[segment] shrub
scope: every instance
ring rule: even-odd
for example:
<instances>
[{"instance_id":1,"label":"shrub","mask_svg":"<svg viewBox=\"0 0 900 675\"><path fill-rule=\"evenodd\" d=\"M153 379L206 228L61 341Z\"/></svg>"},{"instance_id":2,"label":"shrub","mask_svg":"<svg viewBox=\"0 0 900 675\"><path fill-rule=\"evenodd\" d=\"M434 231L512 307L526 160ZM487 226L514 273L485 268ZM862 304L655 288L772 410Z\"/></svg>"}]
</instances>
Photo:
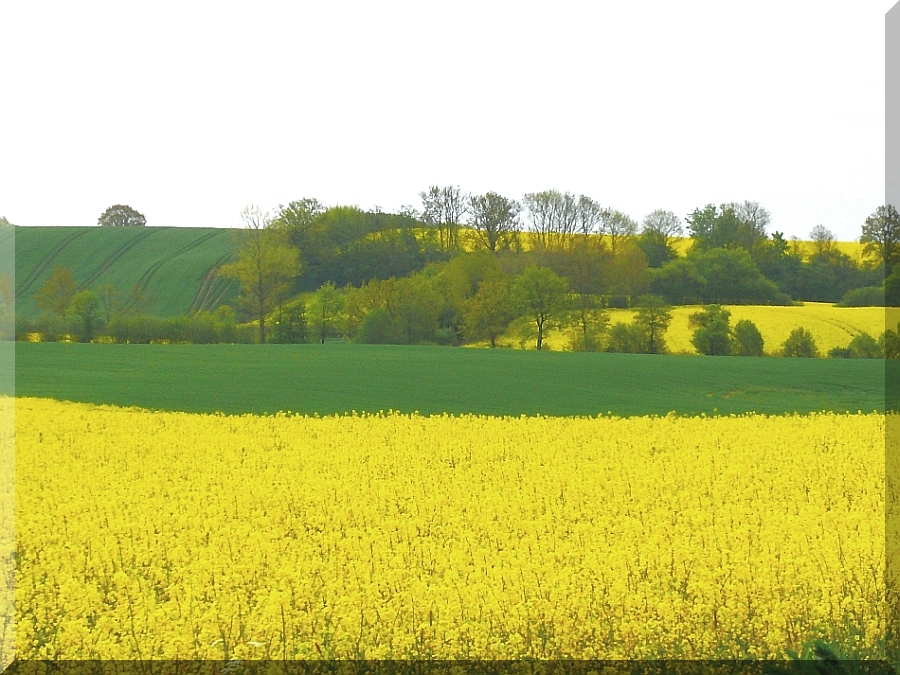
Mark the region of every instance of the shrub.
<instances>
[{"instance_id":1,"label":"shrub","mask_svg":"<svg viewBox=\"0 0 900 675\"><path fill-rule=\"evenodd\" d=\"M880 346L883 349L884 359L900 359L900 335L895 331L888 328L879 340Z\"/></svg>"},{"instance_id":2,"label":"shrub","mask_svg":"<svg viewBox=\"0 0 900 675\"><path fill-rule=\"evenodd\" d=\"M634 324L616 323L609 330L608 337L607 352L628 353L643 353L647 351L646 336L644 331L641 326Z\"/></svg>"},{"instance_id":3,"label":"shrub","mask_svg":"<svg viewBox=\"0 0 900 675\"><path fill-rule=\"evenodd\" d=\"M369 311L363 319L358 329L356 337L356 342L364 344L389 344L397 342L394 336L394 326L390 315L386 309L378 307Z\"/></svg>"},{"instance_id":4,"label":"shrub","mask_svg":"<svg viewBox=\"0 0 900 675\"><path fill-rule=\"evenodd\" d=\"M837 305L843 307L885 306L885 290L881 287L864 287L848 291Z\"/></svg>"},{"instance_id":5,"label":"shrub","mask_svg":"<svg viewBox=\"0 0 900 675\"><path fill-rule=\"evenodd\" d=\"M737 356L750 356L759 357L763 356L764 340L757 326L750 320L744 319L736 323L732 332L733 337L732 348L732 353Z\"/></svg>"},{"instance_id":6,"label":"shrub","mask_svg":"<svg viewBox=\"0 0 900 675\"><path fill-rule=\"evenodd\" d=\"M726 356L732 353L730 325L729 327L730 312L719 305L710 305L689 316L689 325L696 329L691 339L691 343L699 353L715 356Z\"/></svg>"},{"instance_id":7,"label":"shrub","mask_svg":"<svg viewBox=\"0 0 900 675\"><path fill-rule=\"evenodd\" d=\"M862 333L853 338L848 346L848 350L851 358L861 358L874 359L883 358L883 348L874 337L866 333Z\"/></svg>"},{"instance_id":8,"label":"shrub","mask_svg":"<svg viewBox=\"0 0 900 675\"><path fill-rule=\"evenodd\" d=\"M828 355L829 358L851 358L851 352L849 348L836 347L829 350Z\"/></svg>"},{"instance_id":9,"label":"shrub","mask_svg":"<svg viewBox=\"0 0 900 675\"><path fill-rule=\"evenodd\" d=\"M814 358L819 356L819 351L811 332L801 327L798 327L792 331L787 339L783 344L782 352L784 356L789 357Z\"/></svg>"},{"instance_id":10,"label":"shrub","mask_svg":"<svg viewBox=\"0 0 900 675\"><path fill-rule=\"evenodd\" d=\"M895 307L900 306L900 265L894 267L894 271L884 279L883 286L883 296L884 304L891 307Z\"/></svg>"}]
</instances>

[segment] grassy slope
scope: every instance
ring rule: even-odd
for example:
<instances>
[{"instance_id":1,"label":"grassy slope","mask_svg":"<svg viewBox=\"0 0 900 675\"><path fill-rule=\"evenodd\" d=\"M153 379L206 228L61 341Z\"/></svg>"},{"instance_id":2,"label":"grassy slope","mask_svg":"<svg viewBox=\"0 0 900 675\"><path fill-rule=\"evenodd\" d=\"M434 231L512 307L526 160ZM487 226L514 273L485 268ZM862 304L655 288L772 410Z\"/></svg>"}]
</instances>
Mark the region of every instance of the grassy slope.
<instances>
[{"instance_id":1,"label":"grassy slope","mask_svg":"<svg viewBox=\"0 0 900 675\"><path fill-rule=\"evenodd\" d=\"M67 265L82 288L95 289L107 283L115 285L127 295L137 285L144 289L150 303L150 312L162 316L185 313L206 296L208 309L230 300L237 290L236 284L222 279L215 281L211 288L204 286L204 281L212 268L234 255L230 230L217 228L176 228L16 227L15 232L17 314L35 319L40 313L33 300L35 294L57 265Z\"/></svg>"},{"instance_id":2,"label":"grassy slope","mask_svg":"<svg viewBox=\"0 0 900 675\"><path fill-rule=\"evenodd\" d=\"M679 413L683 414L760 412L773 415L788 412L883 410L885 364L881 361L781 359L662 357L641 355L589 354L335 344L319 345L229 345L187 346L44 344L20 343L16 345L16 395L190 412L273 413L279 410L325 414L359 411L393 410L430 414L467 412L497 415L595 415L608 412L620 415Z\"/></svg>"},{"instance_id":3,"label":"grassy slope","mask_svg":"<svg viewBox=\"0 0 900 675\"><path fill-rule=\"evenodd\" d=\"M757 325L764 338L764 349L770 353L778 349L794 328L803 327L812 332L823 355L832 347L846 347L854 336L864 331L877 338L885 329L885 309L881 307L841 308L825 303L806 303L800 306L779 307L761 306L729 306L732 325L743 319L749 319ZM690 342L693 332L689 325L689 315L699 310L698 306L684 306L673 308L673 320L665 336L667 344L673 353L696 353ZM567 337L564 331L555 330L548 333L547 340L552 350L564 350L567 343ZM610 310L610 323L631 322L634 315L633 310ZM499 342L505 346L519 347L519 339L513 327ZM532 339L526 346L533 349L534 345Z\"/></svg>"}]
</instances>

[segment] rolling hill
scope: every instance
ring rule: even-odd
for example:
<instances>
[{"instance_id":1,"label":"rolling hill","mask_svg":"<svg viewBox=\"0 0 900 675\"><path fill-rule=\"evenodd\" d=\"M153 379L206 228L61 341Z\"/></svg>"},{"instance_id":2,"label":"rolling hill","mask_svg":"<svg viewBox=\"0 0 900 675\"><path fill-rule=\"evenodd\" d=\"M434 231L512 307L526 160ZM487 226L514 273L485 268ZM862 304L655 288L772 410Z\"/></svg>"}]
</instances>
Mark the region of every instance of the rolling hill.
<instances>
[{"instance_id":1,"label":"rolling hill","mask_svg":"<svg viewBox=\"0 0 900 675\"><path fill-rule=\"evenodd\" d=\"M127 297L135 287L144 293L150 313L163 317L184 314L194 310L211 310L232 300L238 291L237 282L216 277L214 272L218 266L232 259L235 254L230 230L221 228L155 227L126 228L75 227L15 227L15 278L16 314L34 320L41 314L34 301L34 295L57 266L67 266L81 289L96 289L106 284L113 284Z\"/></svg>"}]
</instances>

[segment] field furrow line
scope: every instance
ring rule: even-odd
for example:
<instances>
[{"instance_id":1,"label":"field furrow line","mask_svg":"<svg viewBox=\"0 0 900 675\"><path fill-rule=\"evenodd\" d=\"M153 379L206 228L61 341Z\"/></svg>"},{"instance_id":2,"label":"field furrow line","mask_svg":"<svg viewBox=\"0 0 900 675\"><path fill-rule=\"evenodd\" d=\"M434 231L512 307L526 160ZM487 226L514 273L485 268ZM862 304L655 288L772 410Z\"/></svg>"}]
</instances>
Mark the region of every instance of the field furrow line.
<instances>
[{"instance_id":1,"label":"field furrow line","mask_svg":"<svg viewBox=\"0 0 900 675\"><path fill-rule=\"evenodd\" d=\"M219 235L219 232L212 232L203 235L191 243L168 256L159 260L148 268L141 276L134 287L140 293L145 292L147 287L155 274L163 265L173 260L179 256L189 251L212 238ZM129 305L133 305L133 300Z\"/></svg>"},{"instance_id":2,"label":"field furrow line","mask_svg":"<svg viewBox=\"0 0 900 675\"><path fill-rule=\"evenodd\" d=\"M95 272L86 280L79 285L79 289L87 288L91 284L107 270L120 258L127 252L137 244L142 241L155 232L165 229L172 229L169 227L161 227L148 229L130 241L124 244L107 257L107 258Z\"/></svg>"},{"instance_id":3,"label":"field furrow line","mask_svg":"<svg viewBox=\"0 0 900 675\"><path fill-rule=\"evenodd\" d=\"M189 314L195 311L202 311L204 308L211 292L215 285L216 278L216 274L223 261L232 255L227 252L214 262L207 272L189 310Z\"/></svg>"},{"instance_id":4,"label":"field furrow line","mask_svg":"<svg viewBox=\"0 0 900 675\"><path fill-rule=\"evenodd\" d=\"M217 306L229 291L235 282L235 280L231 279L225 283L221 293L212 300L210 304L205 306L213 307Z\"/></svg>"},{"instance_id":5,"label":"field furrow line","mask_svg":"<svg viewBox=\"0 0 900 675\"><path fill-rule=\"evenodd\" d=\"M26 278L16 289L15 296L17 299L27 292L36 281L53 262L62 250L63 250L76 240L91 230L88 227L82 230L74 233L61 241L49 252Z\"/></svg>"}]
</instances>

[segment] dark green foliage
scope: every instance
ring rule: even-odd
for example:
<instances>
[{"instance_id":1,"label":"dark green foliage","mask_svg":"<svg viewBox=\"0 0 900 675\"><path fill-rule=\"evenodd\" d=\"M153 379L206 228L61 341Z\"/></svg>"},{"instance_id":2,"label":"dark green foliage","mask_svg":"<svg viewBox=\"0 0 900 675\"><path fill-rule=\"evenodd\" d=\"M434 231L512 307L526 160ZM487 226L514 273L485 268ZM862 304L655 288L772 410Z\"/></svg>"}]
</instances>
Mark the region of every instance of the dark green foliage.
<instances>
[{"instance_id":1,"label":"dark green foliage","mask_svg":"<svg viewBox=\"0 0 900 675\"><path fill-rule=\"evenodd\" d=\"M613 295L606 298L605 306L613 309L627 309L630 305L628 297L623 295Z\"/></svg>"},{"instance_id":2,"label":"dark green foliage","mask_svg":"<svg viewBox=\"0 0 900 675\"><path fill-rule=\"evenodd\" d=\"M391 346L371 346L330 342L325 345L185 345L15 344L16 395L190 412L274 413L280 410L324 414L395 409L402 412L509 415L637 415L677 413L684 414L737 414L752 411L768 414L884 409L885 366L881 361L861 359L758 359L681 357L651 358L645 355ZM239 383L239 396L234 388L227 383Z\"/></svg>"},{"instance_id":3,"label":"dark green foliage","mask_svg":"<svg viewBox=\"0 0 900 675\"><path fill-rule=\"evenodd\" d=\"M330 281L340 288L348 284L359 286L372 279L400 278L422 269L428 262L447 259L425 236L417 236L415 229L423 225L410 216L382 213L370 213L355 207L338 206L330 208L316 215L304 226L302 238L294 229L294 239L301 239L306 246L300 248L301 271L295 289L311 291Z\"/></svg>"},{"instance_id":4,"label":"dark green foliage","mask_svg":"<svg viewBox=\"0 0 900 675\"><path fill-rule=\"evenodd\" d=\"M782 350L782 354L787 357L815 358L819 356L819 351L811 332L801 327L798 327L792 331L783 344Z\"/></svg>"},{"instance_id":5,"label":"dark green foliage","mask_svg":"<svg viewBox=\"0 0 900 675\"><path fill-rule=\"evenodd\" d=\"M720 248L731 249L742 249L752 254L766 238L764 225L753 221L740 211L737 205L727 204L717 207L711 203L701 209L697 209L688 216L688 230L695 241L694 248L699 252Z\"/></svg>"},{"instance_id":6,"label":"dark green foliage","mask_svg":"<svg viewBox=\"0 0 900 675\"><path fill-rule=\"evenodd\" d=\"M572 329L567 347L572 351L599 351L603 350L604 337L607 333L609 325L609 315L600 308L577 308L570 319Z\"/></svg>"},{"instance_id":7,"label":"dark green foliage","mask_svg":"<svg viewBox=\"0 0 900 675\"><path fill-rule=\"evenodd\" d=\"M677 258L678 254L671 246L667 244L667 237L662 233L655 231L647 231L638 236L635 241L636 244L646 257L648 264L651 268L660 268L666 263Z\"/></svg>"},{"instance_id":8,"label":"dark green foliage","mask_svg":"<svg viewBox=\"0 0 900 675\"><path fill-rule=\"evenodd\" d=\"M795 297L797 283L803 264L802 255L793 253L789 248L789 244L783 237L783 232L774 232L771 239L764 240L757 249L754 261L761 273L775 284L782 293Z\"/></svg>"},{"instance_id":9,"label":"dark green foliage","mask_svg":"<svg viewBox=\"0 0 900 675\"><path fill-rule=\"evenodd\" d=\"M874 337L866 333L862 333L853 338L848 347L851 358L863 358L872 359L883 358L883 348Z\"/></svg>"},{"instance_id":10,"label":"dark green foliage","mask_svg":"<svg viewBox=\"0 0 900 675\"><path fill-rule=\"evenodd\" d=\"M756 325L750 320L744 319L736 323L732 331L733 339L732 347L734 356L746 356L759 357L763 356L764 341L762 336Z\"/></svg>"},{"instance_id":11,"label":"dark green foliage","mask_svg":"<svg viewBox=\"0 0 900 675\"><path fill-rule=\"evenodd\" d=\"M884 306L885 302L885 289L881 287L867 287L857 288L846 292L840 302L836 303L840 307Z\"/></svg>"},{"instance_id":12,"label":"dark green foliage","mask_svg":"<svg viewBox=\"0 0 900 675\"><path fill-rule=\"evenodd\" d=\"M237 342L246 343L253 342L254 332L253 327L238 327L235 323L234 313L229 306L221 306L214 312L201 312L188 316L184 315L164 318L147 315L121 315L113 318L106 327L105 333L119 343L140 344L148 344L152 342L164 342L206 344Z\"/></svg>"},{"instance_id":13,"label":"dark green foliage","mask_svg":"<svg viewBox=\"0 0 900 675\"><path fill-rule=\"evenodd\" d=\"M865 285L869 280L865 272L848 256L835 249L829 249L813 255L800 269L791 288L791 294L794 299L813 302L838 302L851 290Z\"/></svg>"},{"instance_id":14,"label":"dark green foliage","mask_svg":"<svg viewBox=\"0 0 900 675\"><path fill-rule=\"evenodd\" d=\"M883 300L885 305L892 307L900 307L900 266L896 266L891 274L884 279L883 286Z\"/></svg>"},{"instance_id":15,"label":"dark green foliage","mask_svg":"<svg viewBox=\"0 0 900 675\"><path fill-rule=\"evenodd\" d=\"M867 218L863 226L860 241L863 245L864 252L873 259L882 264L886 272L893 270L896 265L900 264L900 215L893 205L879 206L873 214Z\"/></svg>"},{"instance_id":16,"label":"dark green foliage","mask_svg":"<svg viewBox=\"0 0 900 675\"><path fill-rule=\"evenodd\" d=\"M689 318L689 325L695 329L691 342L697 351L702 354L714 356L727 356L732 354L732 340L730 326L730 312L719 305L710 305L693 314Z\"/></svg>"},{"instance_id":17,"label":"dark green foliage","mask_svg":"<svg viewBox=\"0 0 900 675\"><path fill-rule=\"evenodd\" d=\"M790 297L781 292L773 282L765 278L754 264L748 253L742 249L731 250L719 248L706 251L692 249L686 257L671 261L658 270L652 271L650 290L663 297L672 304L771 304L784 305L791 303Z\"/></svg>"},{"instance_id":18,"label":"dark green foliage","mask_svg":"<svg viewBox=\"0 0 900 675\"><path fill-rule=\"evenodd\" d=\"M359 289L351 291L346 297L347 315L356 327L351 332L349 325L344 326L344 335L353 337L357 342L368 344L410 344L435 343L441 314L442 300L432 278L421 274L409 278L370 282Z\"/></svg>"},{"instance_id":19,"label":"dark green foliage","mask_svg":"<svg viewBox=\"0 0 900 675\"><path fill-rule=\"evenodd\" d=\"M270 341L277 344L301 344L307 341L307 324L306 307L302 301L297 300L277 309L271 322L272 326Z\"/></svg>"},{"instance_id":20,"label":"dark green foliage","mask_svg":"<svg viewBox=\"0 0 900 675\"><path fill-rule=\"evenodd\" d=\"M650 287L651 291L663 297L673 305L694 304L701 304L701 298L706 297L706 280L700 275L696 262L696 256L691 256L684 258L678 258L669 262L659 269L651 272L651 278Z\"/></svg>"},{"instance_id":21,"label":"dark green foliage","mask_svg":"<svg viewBox=\"0 0 900 675\"><path fill-rule=\"evenodd\" d=\"M704 303L727 304L790 304L790 298L779 291L774 283L764 278L753 262L748 252L742 249L730 250L720 248L710 250L694 258L699 276L705 281L701 298Z\"/></svg>"},{"instance_id":22,"label":"dark green foliage","mask_svg":"<svg viewBox=\"0 0 900 675\"><path fill-rule=\"evenodd\" d=\"M467 339L471 340L488 339L491 347L496 347L496 338L504 332L515 316L515 308L511 299L509 282L505 277L495 279L487 279L481 282L475 295L468 299L463 301L463 332Z\"/></svg>"},{"instance_id":23,"label":"dark green foliage","mask_svg":"<svg viewBox=\"0 0 900 675\"><path fill-rule=\"evenodd\" d=\"M102 321L100 299L96 292L88 290L83 290L74 295L71 302L71 310L75 323L76 333L82 342L90 342L96 335Z\"/></svg>"},{"instance_id":24,"label":"dark green foliage","mask_svg":"<svg viewBox=\"0 0 900 675\"><path fill-rule=\"evenodd\" d=\"M666 354L667 350L664 335L672 320L671 308L662 297L654 295L643 295L638 298L635 306L637 310L633 323L642 330L645 338L646 353L653 354Z\"/></svg>"},{"instance_id":25,"label":"dark green foliage","mask_svg":"<svg viewBox=\"0 0 900 675\"><path fill-rule=\"evenodd\" d=\"M558 325L568 307L568 281L547 267L529 267L513 280L510 290L510 301L518 310L522 316L527 316L535 325L537 331L536 350L543 349L543 331L552 326Z\"/></svg>"},{"instance_id":26,"label":"dark green foliage","mask_svg":"<svg viewBox=\"0 0 900 675\"><path fill-rule=\"evenodd\" d=\"M395 333L393 322L389 313L384 307L376 307L367 313L364 318L358 329L356 337L356 341L361 344L369 344L373 345L388 344L392 344L398 342L399 340Z\"/></svg>"},{"instance_id":27,"label":"dark green foliage","mask_svg":"<svg viewBox=\"0 0 900 675\"><path fill-rule=\"evenodd\" d=\"M900 326L899 324L896 331L888 328L882 336L881 345L883 350L884 358L893 360L900 359Z\"/></svg>"},{"instance_id":28,"label":"dark green foliage","mask_svg":"<svg viewBox=\"0 0 900 675\"><path fill-rule=\"evenodd\" d=\"M849 348L836 347L829 350L828 355L829 358L852 358L851 351Z\"/></svg>"},{"instance_id":29,"label":"dark green foliage","mask_svg":"<svg viewBox=\"0 0 900 675\"><path fill-rule=\"evenodd\" d=\"M647 352L647 345L645 333L641 326L634 324L626 324L621 322L612 325L608 331L606 352L619 353L639 354Z\"/></svg>"},{"instance_id":30,"label":"dark green foliage","mask_svg":"<svg viewBox=\"0 0 900 675\"><path fill-rule=\"evenodd\" d=\"M115 205L108 208L98 219L98 224L103 227L141 227L146 226L146 217L128 205Z\"/></svg>"}]
</instances>

